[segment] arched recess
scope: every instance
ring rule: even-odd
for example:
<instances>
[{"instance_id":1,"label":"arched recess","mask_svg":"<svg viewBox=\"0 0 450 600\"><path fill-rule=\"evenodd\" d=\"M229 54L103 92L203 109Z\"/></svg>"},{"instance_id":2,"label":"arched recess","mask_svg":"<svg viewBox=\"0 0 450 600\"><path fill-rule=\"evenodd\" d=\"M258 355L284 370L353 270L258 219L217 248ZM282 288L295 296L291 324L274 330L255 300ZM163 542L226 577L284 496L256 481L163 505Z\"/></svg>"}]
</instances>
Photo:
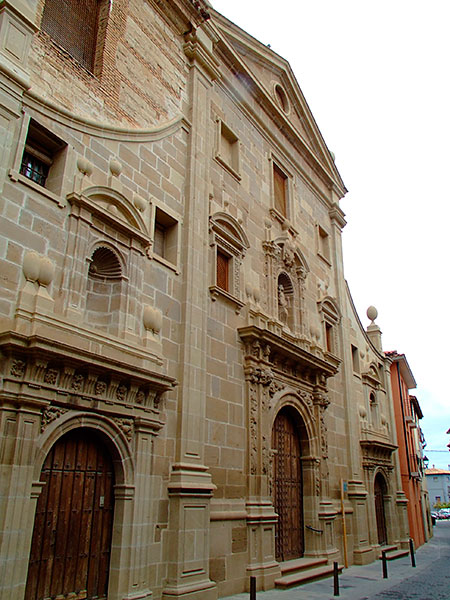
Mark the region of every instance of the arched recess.
<instances>
[{"instance_id":1,"label":"arched recess","mask_svg":"<svg viewBox=\"0 0 450 600\"><path fill-rule=\"evenodd\" d=\"M275 529L275 553L277 561L284 561L302 557L305 552L304 515L305 490L302 465L302 456L309 456L309 445L306 425L298 412L291 404L286 404L277 412L272 429L272 448L274 453L273 466L273 502L275 511L278 515L278 522Z\"/></svg>"},{"instance_id":2,"label":"arched recess","mask_svg":"<svg viewBox=\"0 0 450 600\"><path fill-rule=\"evenodd\" d=\"M103 332L121 338L143 335L144 326L141 318L143 307L143 289L146 265L149 259L152 240L144 219L146 215L150 221L149 206L142 198L138 201L126 197L115 190L102 186L94 186L86 189L81 193L70 193L67 198L71 205L64 277L62 287L66 313L75 320L84 322L91 328L98 328ZM112 270L117 276L117 281L113 282L112 272L102 267L102 263L116 263L114 256L121 265L120 282L116 267ZM104 308L111 300L114 312L118 309L119 319L108 317ZM92 271L92 265L107 275L106 290L102 286L102 277ZM101 290L106 291L102 298Z\"/></svg>"},{"instance_id":3,"label":"arched recess","mask_svg":"<svg viewBox=\"0 0 450 600\"><path fill-rule=\"evenodd\" d=\"M265 254L265 281L264 285L267 297L266 301L269 312L284 326L288 327L291 333L300 337L308 335L307 314L305 306L305 291L306 279L309 269L306 260L298 248L285 237L281 237L270 241L263 242L263 247ZM287 316L280 304L286 299Z\"/></svg>"},{"instance_id":4,"label":"arched recess","mask_svg":"<svg viewBox=\"0 0 450 600\"><path fill-rule=\"evenodd\" d=\"M106 244L97 244L90 257L87 276L85 321L88 325L117 336L122 327L121 318L125 308L124 304L127 293L127 281L124 275L124 267L117 251Z\"/></svg>"},{"instance_id":5,"label":"arched recess","mask_svg":"<svg viewBox=\"0 0 450 600\"><path fill-rule=\"evenodd\" d=\"M286 325L292 330L294 329L295 320L294 319L294 302L295 298L294 293L294 288L291 279L285 272L281 272L278 277L278 317L281 322Z\"/></svg>"},{"instance_id":6,"label":"arched recess","mask_svg":"<svg viewBox=\"0 0 450 600\"><path fill-rule=\"evenodd\" d=\"M133 474L133 463L124 435L109 419L85 414L78 414L65 418L64 414L45 430L38 449L35 471L41 490L37 502L31 546L25 600L43 600L50 597L68 597L93 599L117 596L117 578L110 579L109 573L127 567L123 562L124 530L126 525L127 501L134 497Z\"/></svg>"},{"instance_id":7,"label":"arched recess","mask_svg":"<svg viewBox=\"0 0 450 600\"><path fill-rule=\"evenodd\" d=\"M381 471L378 471L375 476L374 483L374 493L375 511L377 530L377 537L379 545L386 545L388 541L387 536L387 527L386 516L385 499L388 490L386 480Z\"/></svg>"}]
</instances>

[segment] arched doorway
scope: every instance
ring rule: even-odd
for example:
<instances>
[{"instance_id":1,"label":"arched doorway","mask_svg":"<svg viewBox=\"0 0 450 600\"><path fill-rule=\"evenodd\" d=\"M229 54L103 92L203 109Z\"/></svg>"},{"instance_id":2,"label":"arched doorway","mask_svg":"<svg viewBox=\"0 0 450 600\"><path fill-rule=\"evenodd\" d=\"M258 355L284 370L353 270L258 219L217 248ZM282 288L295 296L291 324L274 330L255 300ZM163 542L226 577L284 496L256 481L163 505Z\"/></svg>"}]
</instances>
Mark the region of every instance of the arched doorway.
<instances>
[{"instance_id":1,"label":"arched doorway","mask_svg":"<svg viewBox=\"0 0 450 600\"><path fill-rule=\"evenodd\" d=\"M384 499L387 489L384 477L379 472L375 478L374 486L375 508L377 526L378 544L383 545L387 543L387 536L386 523Z\"/></svg>"},{"instance_id":2,"label":"arched doorway","mask_svg":"<svg viewBox=\"0 0 450 600\"><path fill-rule=\"evenodd\" d=\"M93 429L81 428L67 433L56 442L47 456L42 468L40 480L46 483L38 499L31 548L25 600L37 600L59 597L83 598L100 600L107 597L108 579L114 506L114 471L111 457L99 435Z\"/></svg>"},{"instance_id":3,"label":"arched doorway","mask_svg":"<svg viewBox=\"0 0 450 600\"><path fill-rule=\"evenodd\" d=\"M304 550L303 505L303 493L301 459L301 448L298 419L295 418L295 412L288 407L284 407L278 414L274 423L273 429L274 469L273 499L275 510L279 517L275 533L276 557L277 561L285 561L303 556Z\"/></svg>"}]
</instances>

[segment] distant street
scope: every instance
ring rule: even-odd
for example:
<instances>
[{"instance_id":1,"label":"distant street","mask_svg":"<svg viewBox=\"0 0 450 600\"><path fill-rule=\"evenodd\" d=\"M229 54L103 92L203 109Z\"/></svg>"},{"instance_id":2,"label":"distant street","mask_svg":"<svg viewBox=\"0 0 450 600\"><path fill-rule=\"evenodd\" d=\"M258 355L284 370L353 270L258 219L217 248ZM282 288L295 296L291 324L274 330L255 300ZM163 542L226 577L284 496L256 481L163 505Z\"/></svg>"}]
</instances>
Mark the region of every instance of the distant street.
<instances>
[{"instance_id":1,"label":"distant street","mask_svg":"<svg viewBox=\"0 0 450 600\"><path fill-rule=\"evenodd\" d=\"M450 600L450 520L445 521L438 521L434 529L434 538L423 549L418 556L418 570L416 574L405 579L391 588L370 596L365 596L360 600ZM429 559L431 549L435 558L429 562L425 568L421 569L422 552L426 552Z\"/></svg>"}]
</instances>

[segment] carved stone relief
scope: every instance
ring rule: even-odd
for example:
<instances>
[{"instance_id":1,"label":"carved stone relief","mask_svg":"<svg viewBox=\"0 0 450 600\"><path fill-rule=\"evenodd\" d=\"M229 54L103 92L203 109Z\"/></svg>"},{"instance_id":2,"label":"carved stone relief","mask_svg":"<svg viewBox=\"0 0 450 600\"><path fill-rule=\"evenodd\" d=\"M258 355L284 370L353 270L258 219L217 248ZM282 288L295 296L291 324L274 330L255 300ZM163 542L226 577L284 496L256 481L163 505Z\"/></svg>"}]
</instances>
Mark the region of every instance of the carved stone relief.
<instances>
[{"instance_id":1,"label":"carved stone relief","mask_svg":"<svg viewBox=\"0 0 450 600\"><path fill-rule=\"evenodd\" d=\"M68 412L68 409L54 406L50 406L45 409L42 413L41 418L41 434L45 430L48 425L60 417L64 414Z\"/></svg>"}]
</instances>

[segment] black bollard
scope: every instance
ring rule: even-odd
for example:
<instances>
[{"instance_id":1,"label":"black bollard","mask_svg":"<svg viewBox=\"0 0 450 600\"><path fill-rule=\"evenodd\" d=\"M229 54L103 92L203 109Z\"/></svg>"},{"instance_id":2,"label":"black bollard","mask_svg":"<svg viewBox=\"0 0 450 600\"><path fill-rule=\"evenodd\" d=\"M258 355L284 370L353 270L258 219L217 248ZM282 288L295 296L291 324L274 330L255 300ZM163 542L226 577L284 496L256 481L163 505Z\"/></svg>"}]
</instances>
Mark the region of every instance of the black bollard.
<instances>
[{"instance_id":1,"label":"black bollard","mask_svg":"<svg viewBox=\"0 0 450 600\"><path fill-rule=\"evenodd\" d=\"M410 537L409 541L410 551L411 563L412 567L416 567L415 556L414 547L414 543L412 539Z\"/></svg>"},{"instance_id":2,"label":"black bollard","mask_svg":"<svg viewBox=\"0 0 450 600\"><path fill-rule=\"evenodd\" d=\"M383 577L384 579L388 578L387 565L386 550L383 550L382 553L382 567Z\"/></svg>"},{"instance_id":3,"label":"black bollard","mask_svg":"<svg viewBox=\"0 0 450 600\"><path fill-rule=\"evenodd\" d=\"M333 564L333 568L334 588L334 596L339 596L339 577L338 562L334 562Z\"/></svg>"},{"instance_id":4,"label":"black bollard","mask_svg":"<svg viewBox=\"0 0 450 600\"><path fill-rule=\"evenodd\" d=\"M250 579L250 600L256 600L256 578L255 576L251 576Z\"/></svg>"}]
</instances>

